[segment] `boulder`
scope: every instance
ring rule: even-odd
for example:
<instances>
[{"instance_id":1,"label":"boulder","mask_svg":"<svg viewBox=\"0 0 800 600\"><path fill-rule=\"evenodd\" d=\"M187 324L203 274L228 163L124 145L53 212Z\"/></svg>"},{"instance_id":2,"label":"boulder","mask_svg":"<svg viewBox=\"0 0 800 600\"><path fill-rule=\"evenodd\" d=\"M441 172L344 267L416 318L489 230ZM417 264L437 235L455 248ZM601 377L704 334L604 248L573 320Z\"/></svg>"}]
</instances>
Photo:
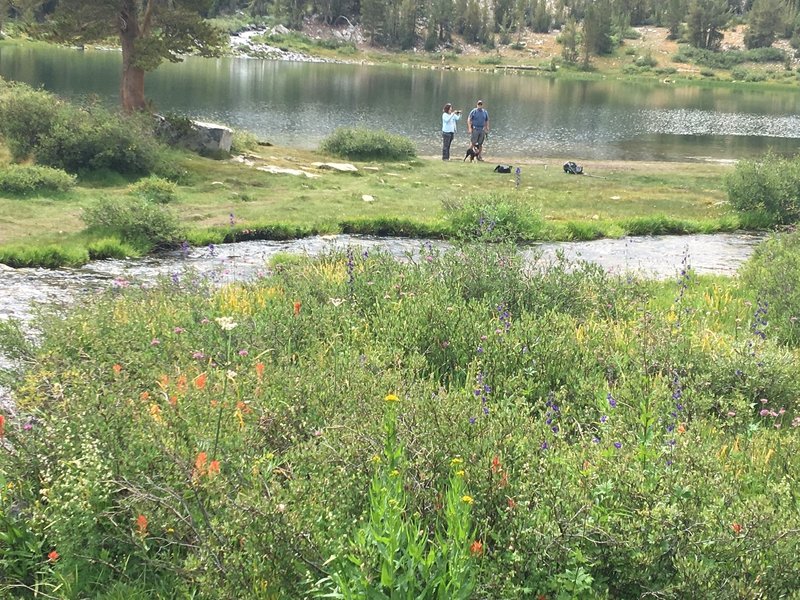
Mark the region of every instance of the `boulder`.
<instances>
[{"instance_id":1,"label":"boulder","mask_svg":"<svg viewBox=\"0 0 800 600\"><path fill-rule=\"evenodd\" d=\"M175 119L169 119L156 114L158 134L170 143L200 153L229 152L232 144L233 130L223 125L179 118Z\"/></svg>"}]
</instances>

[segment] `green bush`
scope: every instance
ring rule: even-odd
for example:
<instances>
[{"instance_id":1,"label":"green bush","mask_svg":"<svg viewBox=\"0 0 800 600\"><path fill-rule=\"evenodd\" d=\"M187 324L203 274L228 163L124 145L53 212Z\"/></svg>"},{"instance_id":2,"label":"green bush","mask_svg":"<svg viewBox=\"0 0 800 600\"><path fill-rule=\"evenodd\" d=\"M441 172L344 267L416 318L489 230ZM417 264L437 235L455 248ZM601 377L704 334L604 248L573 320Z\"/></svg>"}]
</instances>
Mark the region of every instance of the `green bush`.
<instances>
[{"instance_id":1,"label":"green bush","mask_svg":"<svg viewBox=\"0 0 800 600\"><path fill-rule=\"evenodd\" d=\"M252 151L258 148L259 141L256 135L246 130L234 130L230 151L231 154L241 154Z\"/></svg>"},{"instance_id":2,"label":"green bush","mask_svg":"<svg viewBox=\"0 0 800 600\"><path fill-rule=\"evenodd\" d=\"M771 224L790 224L800 220L800 157L784 158L770 152L760 159L739 161L733 172L726 179L727 194L730 204L737 210L744 213L758 213L764 215Z\"/></svg>"},{"instance_id":3,"label":"green bush","mask_svg":"<svg viewBox=\"0 0 800 600\"><path fill-rule=\"evenodd\" d=\"M183 232L177 216L166 208L142 199L105 199L84 210L82 217L90 232L112 236L117 236L120 240L140 249L159 249L177 246L183 240Z\"/></svg>"},{"instance_id":4,"label":"green bush","mask_svg":"<svg viewBox=\"0 0 800 600\"><path fill-rule=\"evenodd\" d=\"M652 68L657 66L658 62L655 58L654 59L652 55L649 51L644 55L636 57L634 64L640 67L648 67Z\"/></svg>"},{"instance_id":5,"label":"green bush","mask_svg":"<svg viewBox=\"0 0 800 600\"><path fill-rule=\"evenodd\" d=\"M24 84L14 83L4 85L0 90L0 134L8 145L15 160L23 160L35 153L41 143L50 133L61 117L63 104L50 93L40 90L34 90Z\"/></svg>"},{"instance_id":6,"label":"green bush","mask_svg":"<svg viewBox=\"0 0 800 600\"><path fill-rule=\"evenodd\" d=\"M76 177L58 169L47 167L31 165L18 165L12 164L0 168L0 192L12 194L29 194L41 191L66 192L75 185Z\"/></svg>"},{"instance_id":7,"label":"green bush","mask_svg":"<svg viewBox=\"0 0 800 600\"><path fill-rule=\"evenodd\" d=\"M320 147L321 151L331 155L349 159L366 161L373 160L397 161L410 159L416 156L416 150L412 141L407 138L389 133L385 131L378 131L361 128L339 128L323 140Z\"/></svg>"},{"instance_id":8,"label":"green bush","mask_svg":"<svg viewBox=\"0 0 800 600\"><path fill-rule=\"evenodd\" d=\"M106 169L128 174L148 174L156 168L162 149L155 139L150 121L141 115L125 116L94 106L87 110L59 101L49 93L33 90L20 84L7 86L0 90L0 132L9 146L16 161L33 155L37 163L75 173Z\"/></svg>"},{"instance_id":9,"label":"green bush","mask_svg":"<svg viewBox=\"0 0 800 600\"><path fill-rule=\"evenodd\" d=\"M176 184L165 179L155 176L151 176L137 182L130 187L131 194L145 200L161 204L167 204L176 200L178 196L178 192Z\"/></svg>"},{"instance_id":10,"label":"green bush","mask_svg":"<svg viewBox=\"0 0 800 600\"><path fill-rule=\"evenodd\" d=\"M75 173L106 169L126 174L148 174L155 169L161 153L161 148L149 128L150 124L144 122L140 116L125 116L95 107L90 112L70 107L64 109L53 127L42 139L35 152L37 162Z\"/></svg>"},{"instance_id":11,"label":"green bush","mask_svg":"<svg viewBox=\"0 0 800 600\"><path fill-rule=\"evenodd\" d=\"M520 200L514 193L493 193L488 195L477 194L458 201L446 201L444 205L447 221L453 235L457 238L495 242L539 239L544 226L544 221L538 208Z\"/></svg>"},{"instance_id":12,"label":"green bush","mask_svg":"<svg viewBox=\"0 0 800 600\"><path fill-rule=\"evenodd\" d=\"M800 346L800 287L797 283L800 279L800 232L774 236L757 247L754 254L741 269L741 277L743 284L750 292L752 296L761 302L766 314L765 319L768 323L766 334L794 347Z\"/></svg>"}]
</instances>

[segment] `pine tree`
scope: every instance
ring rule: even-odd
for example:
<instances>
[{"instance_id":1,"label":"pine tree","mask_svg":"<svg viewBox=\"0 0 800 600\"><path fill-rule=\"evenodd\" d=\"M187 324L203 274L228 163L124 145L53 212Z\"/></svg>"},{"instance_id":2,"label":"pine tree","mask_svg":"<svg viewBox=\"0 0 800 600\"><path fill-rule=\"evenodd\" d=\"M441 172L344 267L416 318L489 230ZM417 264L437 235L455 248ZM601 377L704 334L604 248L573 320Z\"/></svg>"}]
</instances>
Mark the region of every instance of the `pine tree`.
<instances>
[{"instance_id":1,"label":"pine tree","mask_svg":"<svg viewBox=\"0 0 800 600\"><path fill-rule=\"evenodd\" d=\"M687 32L690 44L698 48L718 51L723 37L722 30L728 22L730 12L726 0L692 0L687 21Z\"/></svg>"},{"instance_id":2,"label":"pine tree","mask_svg":"<svg viewBox=\"0 0 800 600\"><path fill-rule=\"evenodd\" d=\"M382 40L384 30L386 23L386 4L381 0L361 0L360 9L361 22L365 32L368 37L371 44L374 45Z\"/></svg>"},{"instance_id":3,"label":"pine tree","mask_svg":"<svg viewBox=\"0 0 800 600\"><path fill-rule=\"evenodd\" d=\"M578 45L578 29L577 24L574 18L568 17L563 26L559 38L562 45L562 58L566 63L575 64L579 58Z\"/></svg>"},{"instance_id":4,"label":"pine tree","mask_svg":"<svg viewBox=\"0 0 800 600\"><path fill-rule=\"evenodd\" d=\"M748 16L748 27L744 36L744 44L749 49L770 47L776 39L777 31L781 24L781 18L784 6L781 0L755 0L751 11Z\"/></svg>"}]
</instances>

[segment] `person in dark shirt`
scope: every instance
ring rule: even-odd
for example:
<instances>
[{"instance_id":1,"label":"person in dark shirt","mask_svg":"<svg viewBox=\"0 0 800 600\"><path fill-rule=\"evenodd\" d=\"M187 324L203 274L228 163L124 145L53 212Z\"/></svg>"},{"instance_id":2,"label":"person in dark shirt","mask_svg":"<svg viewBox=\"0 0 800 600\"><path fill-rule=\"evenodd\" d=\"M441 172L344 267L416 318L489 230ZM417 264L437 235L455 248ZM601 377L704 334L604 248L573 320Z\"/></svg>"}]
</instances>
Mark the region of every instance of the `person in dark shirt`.
<instances>
[{"instance_id":1,"label":"person in dark shirt","mask_svg":"<svg viewBox=\"0 0 800 600\"><path fill-rule=\"evenodd\" d=\"M476 160L483 161L482 152L484 142L490 127L489 118L489 113L483 107L483 100L478 100L475 108L470 111L467 122L468 128L468 132L470 133L472 146L477 148Z\"/></svg>"}]
</instances>

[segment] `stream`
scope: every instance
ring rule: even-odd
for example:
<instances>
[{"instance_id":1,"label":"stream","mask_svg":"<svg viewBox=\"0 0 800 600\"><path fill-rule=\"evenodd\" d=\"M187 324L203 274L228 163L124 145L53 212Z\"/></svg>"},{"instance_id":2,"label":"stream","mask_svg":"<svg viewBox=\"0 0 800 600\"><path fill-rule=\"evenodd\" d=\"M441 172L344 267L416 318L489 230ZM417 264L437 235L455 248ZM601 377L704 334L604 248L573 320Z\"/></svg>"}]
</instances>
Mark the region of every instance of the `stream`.
<instances>
[{"instance_id":1,"label":"stream","mask_svg":"<svg viewBox=\"0 0 800 600\"><path fill-rule=\"evenodd\" d=\"M282 242L253 241L194 248L137 259L95 261L75 269L11 269L0 265L0 319L15 318L25 322L30 321L35 305L66 306L84 294L127 285L153 283L160 277L180 277L182 271L189 269L220 283L249 280L267 273L266 262L277 253L303 254L313 256L350 246L387 252L399 259L419 255L427 245L442 249L449 247L446 242L414 239L336 235L313 237ZM561 252L569 262L582 260L596 263L611 273L632 272L642 276L662 279L677 276L684 262L698 273L732 275L751 254L764 236L744 233L705 235L629 237L582 242L541 243L522 247L521 252L528 263L552 260Z\"/></svg>"}]
</instances>

